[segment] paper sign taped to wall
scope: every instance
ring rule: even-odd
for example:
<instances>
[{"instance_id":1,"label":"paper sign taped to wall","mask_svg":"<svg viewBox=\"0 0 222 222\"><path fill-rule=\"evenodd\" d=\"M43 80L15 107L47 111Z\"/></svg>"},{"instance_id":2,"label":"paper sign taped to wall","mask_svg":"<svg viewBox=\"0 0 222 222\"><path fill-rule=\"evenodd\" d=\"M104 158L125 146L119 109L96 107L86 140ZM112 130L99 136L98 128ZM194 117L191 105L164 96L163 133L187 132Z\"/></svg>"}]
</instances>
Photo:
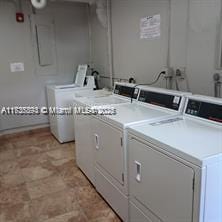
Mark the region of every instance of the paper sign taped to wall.
<instances>
[{"instance_id":1,"label":"paper sign taped to wall","mask_svg":"<svg viewBox=\"0 0 222 222\"><path fill-rule=\"evenodd\" d=\"M23 72L24 70L24 63L10 63L10 71L13 72Z\"/></svg>"},{"instance_id":2,"label":"paper sign taped to wall","mask_svg":"<svg viewBox=\"0 0 222 222\"><path fill-rule=\"evenodd\" d=\"M141 17L140 24L140 38L143 39L156 39L160 37L160 25L161 19L159 13L158 15L150 16L142 18Z\"/></svg>"}]
</instances>

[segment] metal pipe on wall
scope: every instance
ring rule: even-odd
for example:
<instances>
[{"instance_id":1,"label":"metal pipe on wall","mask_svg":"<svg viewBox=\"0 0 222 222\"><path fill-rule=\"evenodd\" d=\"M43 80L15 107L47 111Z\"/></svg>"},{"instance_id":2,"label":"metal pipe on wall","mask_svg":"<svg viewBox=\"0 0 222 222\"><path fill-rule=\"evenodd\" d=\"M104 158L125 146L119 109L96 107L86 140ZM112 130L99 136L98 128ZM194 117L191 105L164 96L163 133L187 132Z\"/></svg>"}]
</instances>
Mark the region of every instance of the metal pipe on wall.
<instances>
[{"instance_id":1,"label":"metal pipe on wall","mask_svg":"<svg viewBox=\"0 0 222 222\"><path fill-rule=\"evenodd\" d=\"M170 53L171 37L171 10L172 12L171 5L172 4L171 0L169 0L168 15L168 40L167 53L166 66L169 70L170 68L171 62L170 57ZM173 78L169 77L171 78L166 78L166 88L168 89L172 89L172 84Z\"/></svg>"},{"instance_id":2,"label":"metal pipe on wall","mask_svg":"<svg viewBox=\"0 0 222 222\"><path fill-rule=\"evenodd\" d=\"M214 81L214 96L218 98L221 98L222 94L221 96L221 92L222 82L220 81L221 79L220 74L216 73L215 73L213 77Z\"/></svg>"},{"instance_id":3,"label":"metal pipe on wall","mask_svg":"<svg viewBox=\"0 0 222 222\"><path fill-rule=\"evenodd\" d=\"M113 86L113 60L112 43L112 29L111 12L111 0L107 0L107 32L108 48L108 61L109 67L110 83L110 88L114 87Z\"/></svg>"}]
</instances>

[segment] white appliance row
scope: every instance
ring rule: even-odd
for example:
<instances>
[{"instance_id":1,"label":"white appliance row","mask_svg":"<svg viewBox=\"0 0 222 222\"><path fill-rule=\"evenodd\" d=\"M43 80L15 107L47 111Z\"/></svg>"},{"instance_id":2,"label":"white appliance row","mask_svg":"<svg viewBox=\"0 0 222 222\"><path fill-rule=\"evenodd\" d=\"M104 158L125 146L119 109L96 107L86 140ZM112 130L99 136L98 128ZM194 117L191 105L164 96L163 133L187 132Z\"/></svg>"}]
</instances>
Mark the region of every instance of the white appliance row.
<instances>
[{"instance_id":1,"label":"white appliance row","mask_svg":"<svg viewBox=\"0 0 222 222\"><path fill-rule=\"evenodd\" d=\"M97 116L75 115L76 140L76 156L78 165L95 186L97 190L106 200L124 221L129 221L128 205L129 201L127 159L127 132L126 128L132 125L146 122L147 123L180 115L183 110L185 101L185 97L188 93L177 92L173 91L148 87L140 88L140 93L138 98L138 90L136 90L133 103L129 99L133 93L134 89L134 85L122 85L116 84L114 90L113 96L94 99L90 98L85 98L75 99L75 103L90 107L95 107L109 104L116 108L117 115L106 116L96 115Z\"/></svg>"},{"instance_id":2,"label":"white appliance row","mask_svg":"<svg viewBox=\"0 0 222 222\"><path fill-rule=\"evenodd\" d=\"M199 96L189 96L187 100L183 115L154 123L147 123L129 127L128 143L129 159L128 165L129 169L129 221L133 222L137 221L142 222L222 222L222 100Z\"/></svg>"}]
</instances>

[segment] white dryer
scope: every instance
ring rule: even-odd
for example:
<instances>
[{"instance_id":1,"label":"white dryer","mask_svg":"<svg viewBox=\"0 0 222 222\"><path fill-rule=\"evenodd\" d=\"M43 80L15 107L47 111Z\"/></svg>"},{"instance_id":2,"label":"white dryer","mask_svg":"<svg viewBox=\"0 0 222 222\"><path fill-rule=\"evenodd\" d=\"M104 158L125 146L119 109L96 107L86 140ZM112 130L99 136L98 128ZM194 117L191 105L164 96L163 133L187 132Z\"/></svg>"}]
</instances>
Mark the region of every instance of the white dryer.
<instances>
[{"instance_id":1,"label":"white dryer","mask_svg":"<svg viewBox=\"0 0 222 222\"><path fill-rule=\"evenodd\" d=\"M92 119L92 125L94 140L95 162L95 186L98 191L106 200L124 221L128 221L128 195L127 158L127 147L126 149L127 133L126 128L131 125L137 124L143 122L148 122L156 120L160 120L167 117L169 118L173 116L180 115L183 109L185 100L185 95L190 94L181 92L149 87L143 87L140 91L138 102L129 103L115 106L116 111L116 115L106 116L98 116Z\"/></svg>"},{"instance_id":2,"label":"white dryer","mask_svg":"<svg viewBox=\"0 0 222 222\"><path fill-rule=\"evenodd\" d=\"M138 126L130 126L128 138L129 161L128 165L129 169L130 218L129 221L152 222L220 222L222 221L222 100L207 97L197 96L190 96L187 101L184 113L182 116L152 123L146 123Z\"/></svg>"},{"instance_id":3,"label":"white dryer","mask_svg":"<svg viewBox=\"0 0 222 222\"><path fill-rule=\"evenodd\" d=\"M92 119L96 116L79 114L74 112L75 139L76 157L76 162L79 167L94 185L95 184L94 169L94 158L93 141L92 130L94 126L91 125ZM74 100L74 110L79 108L87 107L90 108L102 107L113 106L113 104L117 104L130 103L130 98L132 94L136 99L138 91L137 89L134 95L134 84L124 83L115 83L114 90L112 95L108 95L96 97L91 95L87 97L81 97L81 93L79 97L77 95Z\"/></svg>"}]
</instances>

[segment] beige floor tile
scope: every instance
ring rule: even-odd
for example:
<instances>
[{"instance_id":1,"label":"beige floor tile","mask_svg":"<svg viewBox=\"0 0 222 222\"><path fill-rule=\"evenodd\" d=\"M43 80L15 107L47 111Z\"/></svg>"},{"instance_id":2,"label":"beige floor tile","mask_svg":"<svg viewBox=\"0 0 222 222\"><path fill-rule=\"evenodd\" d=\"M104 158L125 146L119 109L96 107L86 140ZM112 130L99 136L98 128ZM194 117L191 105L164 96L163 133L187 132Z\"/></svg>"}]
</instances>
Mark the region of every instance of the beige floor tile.
<instances>
[{"instance_id":1,"label":"beige floor tile","mask_svg":"<svg viewBox=\"0 0 222 222\"><path fill-rule=\"evenodd\" d=\"M1 142L0 147L0 163L4 162L2 161L15 160L15 155L12 143L6 142L5 141L5 140Z\"/></svg>"},{"instance_id":2,"label":"beige floor tile","mask_svg":"<svg viewBox=\"0 0 222 222\"><path fill-rule=\"evenodd\" d=\"M18 185L23 184L25 181L20 168L17 162L15 160L13 161L5 161L2 163L0 163L0 189Z\"/></svg>"},{"instance_id":3,"label":"beige floor tile","mask_svg":"<svg viewBox=\"0 0 222 222\"><path fill-rule=\"evenodd\" d=\"M42 165L30 167L28 168L24 168L20 171L22 171L22 174L26 182L29 182L46 178L50 176L57 175L57 171L52 169L51 168L46 165L48 164L42 164Z\"/></svg>"},{"instance_id":4,"label":"beige floor tile","mask_svg":"<svg viewBox=\"0 0 222 222\"><path fill-rule=\"evenodd\" d=\"M11 139L12 142L14 147L17 148L21 148L25 146L30 146L38 144L38 140L34 137L28 136L29 135L24 135L22 136L21 136L14 138Z\"/></svg>"},{"instance_id":5,"label":"beige floor tile","mask_svg":"<svg viewBox=\"0 0 222 222\"><path fill-rule=\"evenodd\" d=\"M91 186L91 184L84 174L79 170L74 174L72 175L67 174L63 177L65 182L68 187L72 188L76 187L80 187Z\"/></svg>"},{"instance_id":6,"label":"beige floor tile","mask_svg":"<svg viewBox=\"0 0 222 222\"><path fill-rule=\"evenodd\" d=\"M0 136L0 146L1 148L4 144L8 143L8 139L5 138L5 136Z\"/></svg>"},{"instance_id":7,"label":"beige floor tile","mask_svg":"<svg viewBox=\"0 0 222 222\"><path fill-rule=\"evenodd\" d=\"M0 222L83 222L87 221L94 222L119 222L120 220L112 210L105 202L90 183L83 173L79 169L76 164L75 157L75 147L74 143L69 143L61 144L50 134L49 129L40 129L22 133L0 137Z\"/></svg>"},{"instance_id":8,"label":"beige floor tile","mask_svg":"<svg viewBox=\"0 0 222 222\"><path fill-rule=\"evenodd\" d=\"M58 172L55 166L53 166L49 159L49 157L44 153L41 154L33 155L23 157L18 159L19 165L21 167L22 173L24 177L25 181L29 182L35 180L41 179L58 174Z\"/></svg>"},{"instance_id":9,"label":"beige floor tile","mask_svg":"<svg viewBox=\"0 0 222 222\"><path fill-rule=\"evenodd\" d=\"M76 211L72 211L65 214L61 215L58 216L45 221L43 222L86 222L88 221L86 217L82 212L81 210L74 210Z\"/></svg>"},{"instance_id":10,"label":"beige floor tile","mask_svg":"<svg viewBox=\"0 0 222 222\"><path fill-rule=\"evenodd\" d=\"M83 201L79 203L80 206L85 214L89 220L94 220L100 218L109 218L113 211L110 208L105 202L106 201L101 200L97 201L93 200L95 201Z\"/></svg>"},{"instance_id":11,"label":"beige floor tile","mask_svg":"<svg viewBox=\"0 0 222 222\"><path fill-rule=\"evenodd\" d=\"M78 200L78 202L83 211L89 220L92 221L96 220L99 221L105 221L105 219L108 221L113 221L115 218L115 214L109 206L103 199L96 191L92 186L85 186L87 187L82 187L76 188L76 196Z\"/></svg>"},{"instance_id":12,"label":"beige floor tile","mask_svg":"<svg viewBox=\"0 0 222 222\"><path fill-rule=\"evenodd\" d=\"M7 205L13 205L23 203L30 200L30 198L27 190L26 185L18 185L20 186L5 188L0 190L0 206Z\"/></svg>"},{"instance_id":13,"label":"beige floor tile","mask_svg":"<svg viewBox=\"0 0 222 222\"><path fill-rule=\"evenodd\" d=\"M59 148L57 144L55 142L51 141L46 141L35 145L29 145L25 146L15 149L15 154L17 158L26 156L27 155L32 155L41 153L46 152L50 150L57 149Z\"/></svg>"},{"instance_id":14,"label":"beige floor tile","mask_svg":"<svg viewBox=\"0 0 222 222\"><path fill-rule=\"evenodd\" d=\"M12 205L8 206L0 207L0 222L35 222L35 221L32 217L30 213L30 207L28 202L24 202L26 203L15 204L17 205Z\"/></svg>"},{"instance_id":15,"label":"beige floor tile","mask_svg":"<svg viewBox=\"0 0 222 222\"><path fill-rule=\"evenodd\" d=\"M56 146L60 147L61 145L55 138L55 137L50 134L46 135L48 134L37 134L39 135L35 136L38 140L44 143L46 142L53 143L54 146Z\"/></svg>"},{"instance_id":16,"label":"beige floor tile","mask_svg":"<svg viewBox=\"0 0 222 222\"><path fill-rule=\"evenodd\" d=\"M89 221L91 222L121 222L121 220L114 212L110 210L110 213L104 217L97 218L92 220Z\"/></svg>"},{"instance_id":17,"label":"beige floor tile","mask_svg":"<svg viewBox=\"0 0 222 222\"><path fill-rule=\"evenodd\" d=\"M59 173L59 175L63 178L69 177L70 176L74 176L76 172L80 171L79 170L76 165L74 160L73 159L69 160L71 159L59 159L61 160L52 161L52 165L55 166Z\"/></svg>"},{"instance_id":18,"label":"beige floor tile","mask_svg":"<svg viewBox=\"0 0 222 222\"><path fill-rule=\"evenodd\" d=\"M66 213L71 211L78 210L79 210L79 206L77 205L76 198L74 191L68 190L64 190L59 192L47 195L31 201L31 212L38 221L41 222L55 217Z\"/></svg>"},{"instance_id":19,"label":"beige floor tile","mask_svg":"<svg viewBox=\"0 0 222 222\"><path fill-rule=\"evenodd\" d=\"M2 176L9 173L13 170L14 170L19 167L17 162L15 160L13 161L5 161L2 163L0 163L0 176Z\"/></svg>"},{"instance_id":20,"label":"beige floor tile","mask_svg":"<svg viewBox=\"0 0 222 222\"><path fill-rule=\"evenodd\" d=\"M53 177L48 177L44 179L38 180L31 182L27 183L27 188L31 199L37 198L45 195L63 190L67 187L66 186L62 179L58 176L51 176Z\"/></svg>"},{"instance_id":21,"label":"beige floor tile","mask_svg":"<svg viewBox=\"0 0 222 222\"><path fill-rule=\"evenodd\" d=\"M22 168L20 169L27 168L35 166L38 166L45 163L49 163L49 159L47 155L46 156L44 152L43 154L30 155L21 157L17 159L18 162L20 167Z\"/></svg>"},{"instance_id":22,"label":"beige floor tile","mask_svg":"<svg viewBox=\"0 0 222 222\"><path fill-rule=\"evenodd\" d=\"M77 168L75 160L71 159L71 161L69 158L67 159L51 160L52 165L56 167L59 172L68 171L70 171L70 169L72 170L76 170L75 171L79 169Z\"/></svg>"},{"instance_id":23,"label":"beige floor tile","mask_svg":"<svg viewBox=\"0 0 222 222\"><path fill-rule=\"evenodd\" d=\"M61 148L51 151L47 152L47 155L51 158L52 162L53 160L66 159L74 159L75 155L74 152L74 148L71 146L66 147L68 146L66 146L62 147L61 145Z\"/></svg>"},{"instance_id":24,"label":"beige floor tile","mask_svg":"<svg viewBox=\"0 0 222 222\"><path fill-rule=\"evenodd\" d=\"M58 170L59 173L63 179L67 186L72 188L82 186L89 186L90 184L90 182L89 181L79 169L76 165L75 161L72 159L73 160L65 159L60 159L62 160L57 160L52 162L54 166L56 166Z\"/></svg>"},{"instance_id":25,"label":"beige floor tile","mask_svg":"<svg viewBox=\"0 0 222 222\"><path fill-rule=\"evenodd\" d=\"M76 187L75 190L76 196L79 203L84 202L91 203L89 204L98 203L99 201L103 201L103 199L101 197L96 191L93 187L94 186L90 185L88 186L80 187Z\"/></svg>"}]
</instances>

